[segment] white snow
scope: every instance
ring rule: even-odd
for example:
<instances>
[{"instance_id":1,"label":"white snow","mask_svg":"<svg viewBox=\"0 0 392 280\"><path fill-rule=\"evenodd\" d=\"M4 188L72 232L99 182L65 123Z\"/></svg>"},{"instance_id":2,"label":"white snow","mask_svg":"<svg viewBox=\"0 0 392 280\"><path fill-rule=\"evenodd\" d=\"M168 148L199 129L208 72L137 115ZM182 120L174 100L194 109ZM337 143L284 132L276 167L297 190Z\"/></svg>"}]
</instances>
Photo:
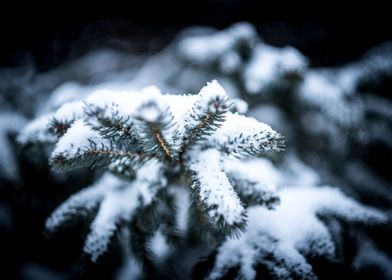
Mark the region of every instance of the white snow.
<instances>
[{"instance_id":1,"label":"white snow","mask_svg":"<svg viewBox=\"0 0 392 280\"><path fill-rule=\"evenodd\" d=\"M53 143L57 140L56 136L49 132L49 126L52 120L54 119L61 122L72 123L76 119L81 118L83 114L83 101L70 101L57 108L54 113L49 113L41 116L26 125L18 136L18 142L22 144L26 144L30 142L34 142Z\"/></svg>"},{"instance_id":2,"label":"white snow","mask_svg":"<svg viewBox=\"0 0 392 280\"><path fill-rule=\"evenodd\" d=\"M140 203L144 205L150 204L153 200L159 188L166 186L168 180L163 175L163 164L155 160L150 160L137 170L136 178L136 183L138 184L139 194Z\"/></svg>"},{"instance_id":3,"label":"white snow","mask_svg":"<svg viewBox=\"0 0 392 280\"><path fill-rule=\"evenodd\" d=\"M230 183L226 175L222 170L220 163L220 153L216 150L211 149L198 153L190 164L189 168L195 172L195 176L200 185L198 194L205 207L214 207L208 211L211 219L216 222L221 218L223 218L225 223L232 225L235 223L239 223L243 221L244 208L241 202Z\"/></svg>"},{"instance_id":4,"label":"white snow","mask_svg":"<svg viewBox=\"0 0 392 280\"><path fill-rule=\"evenodd\" d=\"M168 243L167 242L166 237L163 235L161 230L157 230L149 243L150 245L150 249L153 254L155 259L158 263L163 261L170 251L170 247Z\"/></svg>"},{"instance_id":5,"label":"white snow","mask_svg":"<svg viewBox=\"0 0 392 280\"><path fill-rule=\"evenodd\" d=\"M105 195L110 192L114 189L118 188L125 183L109 173L105 173L98 181L91 186L87 187L82 190L71 196L56 209L46 221L46 229L50 231L55 231L59 227L66 224L70 220L74 218L78 215L82 215L87 213L91 211L98 206L100 202L104 199Z\"/></svg>"},{"instance_id":6,"label":"white snow","mask_svg":"<svg viewBox=\"0 0 392 280\"><path fill-rule=\"evenodd\" d=\"M195 102L197 98L197 95L179 95L165 94L163 97L169 106L174 118L178 121L180 122L183 117L188 110L188 109L192 107Z\"/></svg>"},{"instance_id":7,"label":"white snow","mask_svg":"<svg viewBox=\"0 0 392 280\"><path fill-rule=\"evenodd\" d=\"M122 228L120 234L120 240L122 255L123 264L120 269L119 269L115 278L117 280L121 280L138 279L142 278L143 273L143 269L140 263L136 259L130 247L130 242L132 234L128 228Z\"/></svg>"},{"instance_id":8,"label":"white snow","mask_svg":"<svg viewBox=\"0 0 392 280\"><path fill-rule=\"evenodd\" d=\"M237 136L241 134L246 135L253 135L259 133L274 133L274 130L268 125L258 121L256 119L248 117L234 113L226 113L226 120L223 124L222 127L217 130L212 138L217 140L221 138L226 138L230 136Z\"/></svg>"},{"instance_id":9,"label":"white snow","mask_svg":"<svg viewBox=\"0 0 392 280\"><path fill-rule=\"evenodd\" d=\"M55 148L51 156L53 158L61 154L63 156L66 158L71 158L78 155L82 153L90 148L90 141L93 141L99 148L102 144L106 146L109 145L108 140L102 138L97 131L94 130L90 127L82 120L76 120L71 126L68 130L67 133L62 136L57 143Z\"/></svg>"},{"instance_id":10,"label":"white snow","mask_svg":"<svg viewBox=\"0 0 392 280\"><path fill-rule=\"evenodd\" d=\"M92 261L96 261L99 256L106 251L111 238L117 228L117 223L121 221L129 221L133 216L134 212L138 206L138 188L135 184L134 186L116 190L107 194L100 205L98 213L90 227L90 232L86 239L83 250L91 256Z\"/></svg>"},{"instance_id":11,"label":"white snow","mask_svg":"<svg viewBox=\"0 0 392 280\"><path fill-rule=\"evenodd\" d=\"M55 89L50 95L43 109L44 112L48 112L52 111L69 102L80 100L84 99L91 92L89 87L83 86L77 83L73 82L66 82Z\"/></svg>"},{"instance_id":12,"label":"white snow","mask_svg":"<svg viewBox=\"0 0 392 280\"><path fill-rule=\"evenodd\" d=\"M108 108L107 112L107 116L111 116L113 114L118 111L122 116L127 116L131 113L135 112L137 107L139 107L143 100L141 95L145 92L151 92L154 94L157 90L154 86L143 91L132 91L101 89L94 92L86 98L86 104L95 106L101 108Z\"/></svg>"},{"instance_id":13,"label":"white snow","mask_svg":"<svg viewBox=\"0 0 392 280\"><path fill-rule=\"evenodd\" d=\"M203 108L206 104L210 104L208 107L208 112L210 112L215 113L217 109L211 101L216 99L220 100L224 100L227 99L227 95L225 91L221 85L215 80L211 81L213 82L207 82L207 85L202 88L199 93L197 97L197 102L196 106Z\"/></svg>"},{"instance_id":14,"label":"white snow","mask_svg":"<svg viewBox=\"0 0 392 280\"><path fill-rule=\"evenodd\" d=\"M81 101L70 101L61 106L55 111L51 117L59 121L65 122L69 122L82 117L84 103Z\"/></svg>"},{"instance_id":15,"label":"white snow","mask_svg":"<svg viewBox=\"0 0 392 280\"><path fill-rule=\"evenodd\" d=\"M306 252L312 247L312 254L328 255L333 256L334 252L334 246L330 240L328 231L318 218L317 215L321 215L334 216L349 221L355 221L368 223L379 222L387 222L386 216L380 211L363 206L346 196L338 188L324 187L297 187L284 189L278 193L281 199L281 204L275 211L269 211L259 207L255 207L249 210L249 219L251 222L248 229L249 233L257 231L262 231L276 237L282 242L286 242L291 246ZM316 247L309 242L317 242L319 246ZM309 240L310 237L316 240Z\"/></svg>"},{"instance_id":16,"label":"white snow","mask_svg":"<svg viewBox=\"0 0 392 280\"><path fill-rule=\"evenodd\" d=\"M86 99L87 106L93 106L103 108L105 116L111 117L110 116L116 113L123 117L126 119L131 117L131 120L135 118L141 118L147 121L157 121L168 108L177 122L178 126L166 131L165 137L169 144L174 135L176 127L180 129L182 124L181 120L186 112L193 104L196 96L161 94L159 90L155 86L150 86L137 91L129 91L100 90L95 92ZM147 104L151 102L150 106L142 106L143 104Z\"/></svg>"},{"instance_id":17,"label":"white snow","mask_svg":"<svg viewBox=\"0 0 392 280\"><path fill-rule=\"evenodd\" d=\"M230 181L233 185L235 190L248 206L251 205L264 205L268 208L273 208L279 203L279 199L276 193L276 188L282 180L282 175L268 160L261 158L243 161L236 159L230 159L232 158L223 160L223 168Z\"/></svg>"},{"instance_id":18,"label":"white snow","mask_svg":"<svg viewBox=\"0 0 392 280\"><path fill-rule=\"evenodd\" d=\"M247 279L245 280L259 279L261 275L256 274L255 266L261 263L278 279L306 279L313 280L317 279L312 272L311 266L307 263L305 259L296 249L291 247L284 243L278 241L273 237L266 234L252 235L244 241L243 239L226 241L222 246L218 248L218 253L215 264L208 278L206 279L215 280L221 279L233 267L239 267L239 276L235 279Z\"/></svg>"},{"instance_id":19,"label":"white snow","mask_svg":"<svg viewBox=\"0 0 392 280\"><path fill-rule=\"evenodd\" d=\"M103 109L106 116L109 117L116 114L125 119L132 118L143 119L151 122L156 121L169 109L175 119L176 125L164 131L164 137L172 146L174 139L180 139L184 131L185 125L197 125L199 124L189 123L193 119L188 116L193 112L194 107L201 111L201 114L218 110L213 100L227 100L227 94L220 84L215 79L201 89L198 95L194 96L177 96L168 94L162 95L156 87L150 86L134 92L107 90L99 90L90 95L85 102L81 101L74 101L67 103L61 107L51 116L41 119L38 123L33 126L33 132L39 131L43 138L49 139L50 137L42 126L52 117L65 121L81 118L83 104ZM227 113L226 116L227 121L216 132L210 139L218 145L225 145L228 141L241 134L248 139L245 145L241 144L244 148L259 147L266 144L270 139L265 138L276 134L269 126L258 122L256 120L235 114ZM79 120L74 123L66 134L58 142L53 155L59 154L61 152L66 152L72 155L88 147L90 139L98 144L106 144L105 140L100 137L98 133L88 127L86 123ZM233 150L238 149L239 143L233 143ZM73 139L78 139L76 143ZM245 107L243 103L241 107Z\"/></svg>"},{"instance_id":20,"label":"white snow","mask_svg":"<svg viewBox=\"0 0 392 280\"><path fill-rule=\"evenodd\" d=\"M207 139L215 144L218 149L226 150L239 155L244 151L251 149L258 149L261 151L268 151L275 148L276 137L280 135L272 129L269 125L260 122L255 119L234 113L229 112L225 114L226 120L218 130Z\"/></svg>"},{"instance_id":21,"label":"white snow","mask_svg":"<svg viewBox=\"0 0 392 280\"><path fill-rule=\"evenodd\" d=\"M219 60L224 71L233 71L238 65L238 58L232 56L239 42L243 41L251 44L253 40L257 35L255 29L249 23L237 23L222 31L206 35L193 36L186 38L179 42L178 46L178 50L181 55L193 63L200 65L207 65Z\"/></svg>"},{"instance_id":22,"label":"white snow","mask_svg":"<svg viewBox=\"0 0 392 280\"><path fill-rule=\"evenodd\" d=\"M270 161L264 158L260 158L240 161L241 160L235 159L230 158L223 161L223 168L225 172L234 176L240 176L241 178L245 178L251 182L257 182L258 189L253 189L253 191L275 191L277 186L282 180L282 175L273 165Z\"/></svg>"},{"instance_id":23,"label":"white snow","mask_svg":"<svg viewBox=\"0 0 392 280\"><path fill-rule=\"evenodd\" d=\"M299 157L292 153L287 155L283 164L279 169L282 173L281 177L282 177L281 185L286 186L311 186L320 185L321 181L320 175L312 168L299 159Z\"/></svg>"},{"instance_id":24,"label":"white snow","mask_svg":"<svg viewBox=\"0 0 392 280\"><path fill-rule=\"evenodd\" d=\"M148 122L155 122L159 121L159 117L161 116L162 111L160 110L155 106L147 106L149 107L144 107L139 110L138 117ZM155 103L158 104L160 103Z\"/></svg>"},{"instance_id":25,"label":"white snow","mask_svg":"<svg viewBox=\"0 0 392 280\"><path fill-rule=\"evenodd\" d=\"M210 276L211 279L216 279L222 276L231 267L241 264L241 275L246 279L255 279L256 273L254 268L256 263L262 263L268 266L269 259L264 259L262 253L270 250L274 253L277 260L287 260L286 269L294 271L298 267L304 271L311 273L309 265L301 254L309 253L334 259L335 255L335 246L327 228L317 216L322 215L337 217L350 222L375 223L387 223L387 218L382 212L359 204L345 195L339 189L328 187L298 187L284 189L278 193L282 203L274 210L267 210L261 207L250 207L248 213L249 220L247 231L238 239L232 239L228 238L218 250L218 255L215 266ZM266 236L271 237L276 242L265 242Z\"/></svg>"},{"instance_id":26,"label":"white snow","mask_svg":"<svg viewBox=\"0 0 392 280\"><path fill-rule=\"evenodd\" d=\"M342 86L339 82L338 78L332 73L327 70L314 70L309 72L305 77L305 79L299 89L299 100L304 103L318 109L331 120L344 126L351 126L357 124L363 117L363 105L357 101L350 101L346 100L347 96L350 94L349 89L351 87L346 79L349 79L349 77L344 78L342 73L339 74L341 75L343 82Z\"/></svg>"},{"instance_id":27,"label":"white snow","mask_svg":"<svg viewBox=\"0 0 392 280\"><path fill-rule=\"evenodd\" d=\"M182 119L178 120L179 135L183 135L185 132L185 130L190 131L192 130L200 124L200 117L204 117L212 113L216 113L218 110L222 110L222 106L227 105L227 96L225 91L219 83L215 79L211 82L207 83L207 85L202 88L199 93L194 100L193 104L187 108L186 112L182 115ZM218 105L215 101L219 101Z\"/></svg>"},{"instance_id":28,"label":"white snow","mask_svg":"<svg viewBox=\"0 0 392 280\"><path fill-rule=\"evenodd\" d=\"M126 187L114 189L106 193L100 205L98 213L90 227L90 231L85 242L84 251L90 255L92 260L96 261L100 255L106 251L111 238L118 227L118 223L122 221L129 222L133 217L136 209L141 206L149 205L153 200L159 188L163 186L166 182L162 177L161 169L161 164L154 161L150 161L144 165L138 170L136 180L127 183Z\"/></svg>"},{"instance_id":29,"label":"white snow","mask_svg":"<svg viewBox=\"0 0 392 280\"><path fill-rule=\"evenodd\" d=\"M242 62L241 60L242 60L240 56L237 52L233 51L228 51L222 55L220 60L219 63L219 67L222 71L222 72L226 74L230 74L238 70Z\"/></svg>"},{"instance_id":30,"label":"white snow","mask_svg":"<svg viewBox=\"0 0 392 280\"><path fill-rule=\"evenodd\" d=\"M349 95L355 93L357 85L362 74L364 66L358 63L352 63L338 70L337 72L336 79L337 77L337 82L345 93Z\"/></svg>"},{"instance_id":31,"label":"white snow","mask_svg":"<svg viewBox=\"0 0 392 280\"><path fill-rule=\"evenodd\" d=\"M34 143L38 142L43 143L54 143L57 139L55 135L49 133L47 127L51 119L52 114L48 114L37 118L26 125L21 131L18 135L17 140L20 143L24 145L30 143Z\"/></svg>"},{"instance_id":32,"label":"white snow","mask_svg":"<svg viewBox=\"0 0 392 280\"><path fill-rule=\"evenodd\" d=\"M245 87L250 94L256 94L265 89L273 83L279 80L284 73L289 72L296 72L301 73L307 68L307 60L299 51L291 47L278 48L261 43L253 50L253 55L249 62L245 67L243 74L243 78Z\"/></svg>"},{"instance_id":33,"label":"white snow","mask_svg":"<svg viewBox=\"0 0 392 280\"><path fill-rule=\"evenodd\" d=\"M176 212L177 230L182 234L186 233L187 227L188 229L189 219L189 209L191 204L190 193L188 188L179 186L171 186L172 194L174 195L175 199L175 203L177 211Z\"/></svg>"},{"instance_id":34,"label":"white snow","mask_svg":"<svg viewBox=\"0 0 392 280\"><path fill-rule=\"evenodd\" d=\"M240 114L246 114L248 111L248 107L249 107L247 102L241 99L238 98L230 100L234 103L233 104L234 110Z\"/></svg>"}]
</instances>

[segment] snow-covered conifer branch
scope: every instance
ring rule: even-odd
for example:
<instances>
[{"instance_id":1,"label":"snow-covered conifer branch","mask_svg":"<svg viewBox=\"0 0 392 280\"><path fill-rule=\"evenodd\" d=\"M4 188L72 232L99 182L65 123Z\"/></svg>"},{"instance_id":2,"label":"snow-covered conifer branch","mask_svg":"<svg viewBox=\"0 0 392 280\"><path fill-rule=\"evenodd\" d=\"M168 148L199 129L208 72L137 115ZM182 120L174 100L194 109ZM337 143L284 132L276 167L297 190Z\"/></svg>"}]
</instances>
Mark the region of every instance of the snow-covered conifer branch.
<instances>
[{"instance_id":1,"label":"snow-covered conifer branch","mask_svg":"<svg viewBox=\"0 0 392 280\"><path fill-rule=\"evenodd\" d=\"M280 135L267 126L252 119L229 112L230 102L224 90L217 82L213 81L202 88L197 96L180 96L162 95L156 88L150 88L134 93L116 93L102 92L102 98L95 93L85 101L82 119L76 120L58 142L51 156L50 161L53 167L59 170L66 170L80 166L106 166L112 173L131 178L142 164L153 158L166 163L167 167L179 173L174 176L181 176L181 172L192 173L192 187L197 206L216 230L228 234L244 228L246 215L242 198L248 203L271 207L277 200L273 193L265 191L257 181L252 181L250 189L246 190L238 176L231 174L231 179L227 176L221 164L222 157L233 154L237 155L257 156L264 151L280 151L283 143ZM124 102L134 96L134 102L129 106ZM209 164L212 155L213 167ZM234 189L230 180L236 184ZM188 103L181 101L188 99ZM250 195L254 190L256 194Z\"/></svg>"},{"instance_id":2,"label":"snow-covered conifer branch","mask_svg":"<svg viewBox=\"0 0 392 280\"><path fill-rule=\"evenodd\" d=\"M87 166L96 167L94 166L108 165L114 161L117 161L117 164L130 164L134 165L138 161L142 161L142 156L132 151L124 150L121 147L110 141L101 137L99 133L95 131L80 119L73 124L65 135L58 142L55 149L51 155L50 162L53 167L58 170L68 170L77 167ZM77 137L75 141L75 136Z\"/></svg>"},{"instance_id":3,"label":"snow-covered conifer branch","mask_svg":"<svg viewBox=\"0 0 392 280\"><path fill-rule=\"evenodd\" d=\"M330 231L320 218L335 217L347 222L382 224L387 223L387 217L382 212L359 204L350 198L346 197L341 191L335 188L327 187L318 188L312 187L286 188L277 194L281 197L281 205L272 212L260 207L250 207L249 212L249 224L244 234L238 239L228 239L218 248L215 264L209 276L210 279L223 279L229 270L237 268L238 277L245 279L257 279L260 271L274 279L316 279L311 266L306 260L306 256L311 255L334 260L337 248Z\"/></svg>"},{"instance_id":4,"label":"snow-covered conifer branch","mask_svg":"<svg viewBox=\"0 0 392 280\"><path fill-rule=\"evenodd\" d=\"M198 95L195 103L185 117L184 121L185 125L183 139L183 146L181 150L184 151L188 149L192 144L195 144L199 141L204 140L223 124L225 120L225 116L230 106L228 98L222 87L215 81L213 82L203 88Z\"/></svg>"},{"instance_id":5,"label":"snow-covered conifer branch","mask_svg":"<svg viewBox=\"0 0 392 280\"><path fill-rule=\"evenodd\" d=\"M63 136L66 132L71 126L72 125L72 121L60 121L54 118L51 118L48 124L48 132L59 137Z\"/></svg>"},{"instance_id":6,"label":"snow-covered conifer branch","mask_svg":"<svg viewBox=\"0 0 392 280\"><path fill-rule=\"evenodd\" d=\"M175 160L176 152L172 143L169 142L168 139L172 140L175 135L172 131L175 125L173 117L168 106L166 106L165 101L160 97L157 99L151 99L143 102L137 110L134 117L137 121L137 128L143 143L143 149L147 155L155 156L171 161Z\"/></svg>"},{"instance_id":7,"label":"snow-covered conifer branch","mask_svg":"<svg viewBox=\"0 0 392 280\"><path fill-rule=\"evenodd\" d=\"M258 205L263 205L270 209L275 208L279 203L280 199L276 192L276 186L270 183L265 180L266 175L260 172L261 163L257 161L249 162L251 161L242 162L237 160L227 159L223 163L223 168L235 190L241 199L247 206Z\"/></svg>"},{"instance_id":8,"label":"snow-covered conifer branch","mask_svg":"<svg viewBox=\"0 0 392 280\"><path fill-rule=\"evenodd\" d=\"M240 156L259 156L262 152L277 151L282 151L284 148L284 139L280 134L276 132L269 126L263 123L256 121L255 119L236 114L228 113L226 116L226 122L210 138L211 143L218 149L225 153Z\"/></svg>"},{"instance_id":9,"label":"snow-covered conifer branch","mask_svg":"<svg viewBox=\"0 0 392 280\"><path fill-rule=\"evenodd\" d=\"M70 222L78 217L88 216L98 208L100 203L104 198L106 194L112 191L112 189L117 189L126 183L120 180L111 174L107 173L94 184L73 195L60 205L51 215L46 222L46 230L49 232L54 232L59 228L66 225L69 226Z\"/></svg>"},{"instance_id":10,"label":"snow-covered conifer branch","mask_svg":"<svg viewBox=\"0 0 392 280\"><path fill-rule=\"evenodd\" d=\"M62 216L64 221L69 220L71 215L91 209L97 209L97 215L92 224L84 249L94 261L105 251L118 229L128 225L131 237L140 243L133 250L136 257L148 263L153 256L148 248L150 240L162 233L168 245L178 243L179 238L190 235L186 231L199 231L191 224L195 221L186 221L180 228L174 216L178 216L173 193L179 185L189 193L193 193L191 204L203 224L207 226L206 234L239 235L246 225L246 206L256 204L271 208L277 203L273 189L269 189L257 178L247 180L223 164L227 157L231 155L259 156L263 151L280 151L283 143L280 135L267 125L229 111L231 103L224 90L217 81L212 81L200 90L198 95L187 95L179 96L167 94L163 95L157 88L150 87L134 92L98 91L69 107L73 113L71 119L59 118L55 120L68 120L69 126L57 135L61 135L50 157L50 164L57 170L67 170L81 166L95 167L100 166L130 182L118 188L109 188L108 192L91 190L76 196L55 212L54 217ZM85 197L92 197L92 206L85 208L77 203ZM48 220L48 227L53 228L54 220L62 220L52 218ZM48 116L42 122L48 124ZM173 183L166 186L168 179Z\"/></svg>"},{"instance_id":11,"label":"snow-covered conifer branch","mask_svg":"<svg viewBox=\"0 0 392 280\"><path fill-rule=\"evenodd\" d=\"M242 62L241 55L245 54L250 51L251 48L257 35L253 26L247 23L237 23L222 31L200 36L194 36L183 39L178 46L178 51L181 57L197 65L210 66L216 66L226 73L232 73L239 70Z\"/></svg>"},{"instance_id":12,"label":"snow-covered conifer branch","mask_svg":"<svg viewBox=\"0 0 392 280\"><path fill-rule=\"evenodd\" d=\"M226 175L222 169L220 154L217 150L209 149L198 154L192 161L189 167L192 172L193 170L193 183L192 187L196 201L204 212L205 212L214 226L227 232L231 233L231 230L239 229L243 231L246 220L245 210L243 205Z\"/></svg>"},{"instance_id":13,"label":"snow-covered conifer branch","mask_svg":"<svg viewBox=\"0 0 392 280\"><path fill-rule=\"evenodd\" d=\"M245 88L249 94L258 94L267 90L272 85L284 86L287 83L294 83L301 80L307 66L307 60L299 51L291 47L278 48L261 43L253 50L252 56L250 59L243 72L243 80Z\"/></svg>"},{"instance_id":14,"label":"snow-covered conifer branch","mask_svg":"<svg viewBox=\"0 0 392 280\"><path fill-rule=\"evenodd\" d=\"M21 131L18 136L17 140L21 145L26 146L33 144L46 143L52 144L57 141L58 137L49 131L48 126L51 120L51 114L47 114L39 117L28 123Z\"/></svg>"},{"instance_id":15,"label":"snow-covered conifer branch","mask_svg":"<svg viewBox=\"0 0 392 280\"><path fill-rule=\"evenodd\" d=\"M137 142L134 124L130 116L125 116L121 115L119 111L115 111L110 115L106 112L109 110L106 106L103 108L96 106L93 104L85 104L84 108L85 120L93 129L98 131L102 137L109 139L112 141L127 141L128 143L132 143L132 146L137 146Z\"/></svg>"}]
</instances>

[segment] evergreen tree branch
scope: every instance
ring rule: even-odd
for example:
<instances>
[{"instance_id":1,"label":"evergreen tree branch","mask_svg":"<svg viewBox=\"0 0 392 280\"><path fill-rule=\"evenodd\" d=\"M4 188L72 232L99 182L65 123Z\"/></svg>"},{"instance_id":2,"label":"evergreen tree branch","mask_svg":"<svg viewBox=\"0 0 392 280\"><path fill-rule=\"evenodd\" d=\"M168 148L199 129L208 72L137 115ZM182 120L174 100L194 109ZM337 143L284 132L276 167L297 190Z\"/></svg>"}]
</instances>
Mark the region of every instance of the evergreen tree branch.
<instances>
[{"instance_id":1,"label":"evergreen tree branch","mask_svg":"<svg viewBox=\"0 0 392 280\"><path fill-rule=\"evenodd\" d=\"M130 176L132 172L130 168L133 168L142 163L147 158L143 155L123 148L120 143L114 143L106 139L103 139L97 132L93 130L82 121L76 121L67 132L59 141L55 150L50 158L50 163L54 169L64 171L78 167L87 167L106 166L112 164L115 160L119 164L124 164L123 169L127 169ZM78 134L80 139L74 144L74 134Z\"/></svg>"},{"instance_id":2,"label":"evergreen tree branch","mask_svg":"<svg viewBox=\"0 0 392 280\"><path fill-rule=\"evenodd\" d=\"M90 167L92 168L105 166L109 166L112 171L120 170L119 166L121 165L127 167L129 173L131 167L135 167L143 162L146 158L144 155L122 150L117 150L113 143L108 146L101 143L100 146L91 140L89 140L89 146L79 150L73 155L69 156L64 153L60 153L56 154L50 158L50 164L55 170L62 171L66 171L74 168L83 167Z\"/></svg>"},{"instance_id":3,"label":"evergreen tree branch","mask_svg":"<svg viewBox=\"0 0 392 280\"><path fill-rule=\"evenodd\" d=\"M193 145L203 141L222 125L225 120L225 114L228 110L230 106L228 99L222 87L215 81L213 81L203 88L198 95L196 101L187 115L184 122L185 124L181 152L184 153Z\"/></svg>"},{"instance_id":4,"label":"evergreen tree branch","mask_svg":"<svg viewBox=\"0 0 392 280\"><path fill-rule=\"evenodd\" d=\"M285 148L284 137L275 131L269 126L263 123L256 121L255 119L228 112L226 115L226 122L224 122L221 128L216 131L209 139L210 141L208 145L217 149L227 154L231 154L238 157L245 156L260 156L263 152L276 151L281 151Z\"/></svg>"},{"instance_id":5,"label":"evergreen tree branch","mask_svg":"<svg viewBox=\"0 0 392 280\"><path fill-rule=\"evenodd\" d=\"M140 105L135 115L135 119L137 120L137 128L143 142L143 150L148 156L157 157L163 160L171 162L176 160L176 155L177 153L173 146L175 144L170 143L167 139L171 139L175 138L175 130L173 129L175 125L174 119L168 107L163 100L158 100L150 99Z\"/></svg>"},{"instance_id":6,"label":"evergreen tree branch","mask_svg":"<svg viewBox=\"0 0 392 280\"><path fill-rule=\"evenodd\" d=\"M64 135L69 128L70 128L73 121L65 120L66 121L61 121L54 118L51 118L50 122L49 120L48 129L49 133L50 133L57 136L59 138Z\"/></svg>"},{"instance_id":7,"label":"evergreen tree branch","mask_svg":"<svg viewBox=\"0 0 392 280\"><path fill-rule=\"evenodd\" d=\"M110 241L119 228L119 224L125 221L128 222L131 220L138 205L136 202L138 198L138 190L136 186L135 188L123 188L107 194L103 200L96 216L90 227L90 232L87 237L84 246L84 252L91 256L92 261L96 262L99 257L106 251ZM123 197L127 197L126 201ZM116 205L116 207L112 206Z\"/></svg>"},{"instance_id":8,"label":"evergreen tree branch","mask_svg":"<svg viewBox=\"0 0 392 280\"><path fill-rule=\"evenodd\" d=\"M242 178L236 174L231 173L227 173L230 182L239 196L241 200L248 206L260 205L268 208L269 209L274 209L277 204L279 204L279 199L278 195L274 192L265 187L262 183L253 181L246 178Z\"/></svg>"},{"instance_id":9,"label":"evergreen tree branch","mask_svg":"<svg viewBox=\"0 0 392 280\"><path fill-rule=\"evenodd\" d=\"M66 103L58 108L48 119L48 123L46 129L52 134L59 138L64 135L71 126L74 121L82 117L83 109L82 111L83 101L72 101Z\"/></svg>"},{"instance_id":10,"label":"evergreen tree branch","mask_svg":"<svg viewBox=\"0 0 392 280\"><path fill-rule=\"evenodd\" d=\"M27 124L21 131L18 136L17 141L22 145L26 147L30 145L45 144L51 145L57 142L58 137L48 131L47 125L52 117L52 114L48 114L40 117Z\"/></svg>"},{"instance_id":11,"label":"evergreen tree branch","mask_svg":"<svg viewBox=\"0 0 392 280\"><path fill-rule=\"evenodd\" d=\"M243 202L248 206L260 205L270 209L274 209L279 204L280 200L277 194L275 185L273 185L266 183L265 175L262 168L264 162L260 159L256 159L252 161L241 162L243 161L226 159L223 163L223 168L235 190Z\"/></svg>"},{"instance_id":12,"label":"evergreen tree branch","mask_svg":"<svg viewBox=\"0 0 392 280\"><path fill-rule=\"evenodd\" d=\"M98 209L100 202L104 199L105 195L114 189L122 186L124 182L107 173L98 181L94 184L74 194L61 204L51 215L47 220L45 225L46 229L49 233L57 231L61 226L69 226L73 220L80 216L85 217L93 214L96 209Z\"/></svg>"},{"instance_id":13,"label":"evergreen tree branch","mask_svg":"<svg viewBox=\"0 0 392 280\"><path fill-rule=\"evenodd\" d=\"M203 211L213 227L222 233L227 234L236 234L244 229L246 222L246 216L244 207L242 203L235 192L226 175L222 170L220 166L220 153L216 150L210 149L199 153L188 166L192 174L193 185L192 183L193 198L198 208Z\"/></svg>"},{"instance_id":14,"label":"evergreen tree branch","mask_svg":"<svg viewBox=\"0 0 392 280\"><path fill-rule=\"evenodd\" d=\"M108 113L109 108L105 107L103 108L92 104L86 103L84 107L84 112L86 116L86 120L94 130L98 131L103 138L109 139L113 141L126 141L131 146L137 147L141 144L138 143L137 136L135 132L134 123L132 120L130 115L126 116L121 115L118 110Z\"/></svg>"},{"instance_id":15,"label":"evergreen tree branch","mask_svg":"<svg viewBox=\"0 0 392 280\"><path fill-rule=\"evenodd\" d=\"M141 209L145 208L152 204L156 201L157 194L164 186L165 182L162 178L162 165L154 161L150 161L138 169L134 180L127 186L112 191L106 194L101 204L97 214L90 228L90 232L87 237L84 247L84 252L90 255L94 262L106 251L111 240L116 232L123 226L132 223L138 219L138 215L142 215ZM137 229L133 230L130 235L134 235Z\"/></svg>"}]
</instances>

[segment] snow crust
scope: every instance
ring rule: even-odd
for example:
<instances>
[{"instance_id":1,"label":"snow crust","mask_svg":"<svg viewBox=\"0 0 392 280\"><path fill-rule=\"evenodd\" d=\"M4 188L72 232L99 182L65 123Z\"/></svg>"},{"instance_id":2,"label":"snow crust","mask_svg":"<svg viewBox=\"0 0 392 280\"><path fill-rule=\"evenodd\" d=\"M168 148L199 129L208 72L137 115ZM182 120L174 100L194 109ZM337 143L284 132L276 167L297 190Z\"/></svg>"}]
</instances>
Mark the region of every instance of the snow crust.
<instances>
[{"instance_id":1,"label":"snow crust","mask_svg":"<svg viewBox=\"0 0 392 280\"><path fill-rule=\"evenodd\" d=\"M243 220L244 208L235 192L226 175L222 170L220 163L220 153L216 150L211 149L199 153L195 160L191 163L190 168L191 170L195 171L195 178L200 183L193 186L200 188L198 192L200 199L205 205L211 218L217 223L219 218L223 218L228 225L232 225L237 222L241 222Z\"/></svg>"},{"instance_id":2,"label":"snow crust","mask_svg":"<svg viewBox=\"0 0 392 280\"><path fill-rule=\"evenodd\" d=\"M71 158L88 150L91 148L91 142L94 142L99 148L101 144L102 145L109 145L109 143L106 139L102 138L100 134L89 126L82 120L76 120L72 125L64 136L58 141L54 150L51 157L53 158L57 156L61 155L66 158Z\"/></svg>"},{"instance_id":3,"label":"snow crust","mask_svg":"<svg viewBox=\"0 0 392 280\"><path fill-rule=\"evenodd\" d=\"M251 207L248 212L249 222L246 232L238 239L227 239L218 250L215 266L210 275L210 279L218 279L223 276L229 268L240 265L240 275L245 279L255 279L256 275L255 266L259 263L264 265L275 274L277 274L277 279L284 279L291 278L296 271L300 270L303 278L305 274L311 279L316 279L304 256L307 253L333 259L335 255L336 248L327 226L320 220L318 216L332 216L350 222L375 223L387 223L387 217L380 211L360 205L352 199L344 195L340 190L330 187L296 187L283 189L278 193L281 199L281 205L274 210L267 210L261 207ZM273 253L272 264L268 253Z\"/></svg>"}]
</instances>

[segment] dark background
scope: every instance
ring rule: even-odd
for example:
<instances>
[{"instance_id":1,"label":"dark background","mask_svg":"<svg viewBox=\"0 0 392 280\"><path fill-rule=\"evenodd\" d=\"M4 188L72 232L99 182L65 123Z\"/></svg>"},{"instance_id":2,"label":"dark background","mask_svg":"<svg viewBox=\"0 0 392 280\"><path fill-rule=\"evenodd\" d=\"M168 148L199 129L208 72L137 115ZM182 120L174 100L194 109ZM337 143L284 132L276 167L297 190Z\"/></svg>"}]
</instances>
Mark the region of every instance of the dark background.
<instances>
[{"instance_id":1,"label":"dark background","mask_svg":"<svg viewBox=\"0 0 392 280\"><path fill-rule=\"evenodd\" d=\"M181 29L190 25L206 25L223 28L237 21L248 21L254 24L263 38L269 43L278 46L291 45L298 48L308 57L314 66L333 66L354 60L371 47L392 38L390 11L387 5L375 2L350 4L316 1L311 4L294 1L287 3L280 1L253 1L239 0L159 1L145 0L143 1L130 1L120 4L111 1L100 4L96 2L89 5L56 2L38 6L35 2L33 7L17 2L11 7L2 7L0 19L1 49L0 56L0 66L14 66L23 64L27 56L31 58L38 70L44 71L68 59L76 57L92 48L109 44L122 48L133 48L135 52L158 51Z\"/></svg>"}]
</instances>

